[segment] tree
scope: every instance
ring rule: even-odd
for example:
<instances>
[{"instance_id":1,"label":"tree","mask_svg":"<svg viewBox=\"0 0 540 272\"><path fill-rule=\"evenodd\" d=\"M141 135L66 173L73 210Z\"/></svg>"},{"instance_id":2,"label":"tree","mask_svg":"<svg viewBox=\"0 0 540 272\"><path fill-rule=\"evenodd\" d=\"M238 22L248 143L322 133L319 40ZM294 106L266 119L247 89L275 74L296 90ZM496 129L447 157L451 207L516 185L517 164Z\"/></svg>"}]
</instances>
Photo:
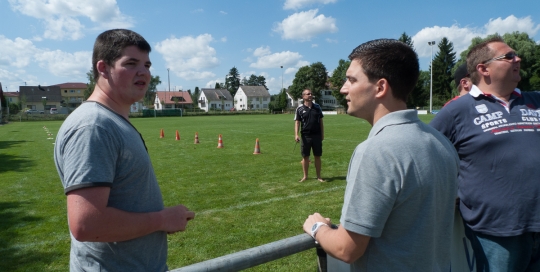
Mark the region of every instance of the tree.
<instances>
[{"instance_id":1,"label":"tree","mask_svg":"<svg viewBox=\"0 0 540 272\"><path fill-rule=\"evenodd\" d=\"M328 78L329 83L332 94L336 99L338 103L346 109L347 109L347 102L344 95L340 93L342 87L346 80L346 72L351 62L347 60L340 59L337 68L333 71L332 76Z\"/></svg>"},{"instance_id":2,"label":"tree","mask_svg":"<svg viewBox=\"0 0 540 272\"><path fill-rule=\"evenodd\" d=\"M195 106L199 105L198 104L198 100L200 96L200 91L199 87L195 87L195 89L192 95L191 95L194 107Z\"/></svg>"},{"instance_id":3,"label":"tree","mask_svg":"<svg viewBox=\"0 0 540 272\"><path fill-rule=\"evenodd\" d=\"M152 105L154 104L157 88L158 85L162 83L159 76L151 76L151 78L148 89L147 90L143 99L145 105L148 106Z\"/></svg>"},{"instance_id":4,"label":"tree","mask_svg":"<svg viewBox=\"0 0 540 272\"><path fill-rule=\"evenodd\" d=\"M443 106L446 102L452 98L452 91L453 89L451 83L453 80L453 75L452 70L456 62L455 51L454 53L453 43L449 41L446 37L443 37L439 44L438 43L439 52L436 54L432 64L433 68L432 75L433 73L433 104L439 106Z\"/></svg>"},{"instance_id":5,"label":"tree","mask_svg":"<svg viewBox=\"0 0 540 272\"><path fill-rule=\"evenodd\" d=\"M213 88L218 89L225 89L225 84L223 83L216 82L215 87Z\"/></svg>"},{"instance_id":6,"label":"tree","mask_svg":"<svg viewBox=\"0 0 540 272\"><path fill-rule=\"evenodd\" d=\"M257 76L253 74L252 74L249 79L244 78L242 81L242 85L249 86L264 86L268 91L268 89L266 85L266 80L264 76Z\"/></svg>"},{"instance_id":7,"label":"tree","mask_svg":"<svg viewBox=\"0 0 540 272\"><path fill-rule=\"evenodd\" d=\"M225 83L225 87L231 94L234 97L240 85L240 75L237 68L235 67L234 67L230 69L229 73L226 77Z\"/></svg>"},{"instance_id":8,"label":"tree","mask_svg":"<svg viewBox=\"0 0 540 272\"><path fill-rule=\"evenodd\" d=\"M306 89L310 89L312 92L315 98L319 98L322 90L326 88L327 80L328 77L326 68L321 62L317 62L308 66L304 66L300 68L297 72L293 81L293 85L290 86L289 89L291 95L295 99L300 98L303 90Z\"/></svg>"},{"instance_id":9,"label":"tree","mask_svg":"<svg viewBox=\"0 0 540 272\"><path fill-rule=\"evenodd\" d=\"M419 77L416 85L413 90L408 97L407 102L407 107L410 108L423 107L427 106L429 98L429 92L430 84L429 86L430 78L430 71L420 71Z\"/></svg>"},{"instance_id":10,"label":"tree","mask_svg":"<svg viewBox=\"0 0 540 272\"><path fill-rule=\"evenodd\" d=\"M409 36L408 36L404 31L398 40L406 44L414 50L414 44L411 37Z\"/></svg>"},{"instance_id":11,"label":"tree","mask_svg":"<svg viewBox=\"0 0 540 272\"><path fill-rule=\"evenodd\" d=\"M84 100L86 100L90 97L94 90L96 82L95 82L92 68L86 73L88 81L87 86L87 87L84 91Z\"/></svg>"},{"instance_id":12,"label":"tree","mask_svg":"<svg viewBox=\"0 0 540 272\"><path fill-rule=\"evenodd\" d=\"M20 105L20 109L23 110L25 110L27 108L26 101L27 103L27 99L26 95L22 94L20 97L19 101Z\"/></svg>"}]
</instances>

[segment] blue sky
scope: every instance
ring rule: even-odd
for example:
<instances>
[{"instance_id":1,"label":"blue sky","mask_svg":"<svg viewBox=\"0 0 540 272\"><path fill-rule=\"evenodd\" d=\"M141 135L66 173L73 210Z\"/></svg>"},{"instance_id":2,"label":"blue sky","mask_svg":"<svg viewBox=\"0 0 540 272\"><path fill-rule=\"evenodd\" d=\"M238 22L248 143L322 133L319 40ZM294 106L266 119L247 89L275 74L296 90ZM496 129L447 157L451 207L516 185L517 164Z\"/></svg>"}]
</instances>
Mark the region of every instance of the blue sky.
<instances>
[{"instance_id":1,"label":"blue sky","mask_svg":"<svg viewBox=\"0 0 540 272\"><path fill-rule=\"evenodd\" d=\"M525 32L536 41L540 41L540 0L491 1L355 0L228 0L199 0L195 1L177 0L146 1L122 0L0 0L0 81L5 91L17 91L20 85L50 85L68 82L87 82L86 73L91 69L91 51L96 36L105 30L113 28L127 28L142 34L151 45L152 74L160 76L162 83L157 90L168 90L168 76L172 91L214 87L215 82L223 82L231 67L236 67L244 78L252 74L265 76L271 94L278 93L282 85L286 87L292 84L296 72L300 67L321 61L330 73L335 69L340 59L345 59L352 50L361 43L378 38L398 38L404 32L413 37L414 45L419 57L421 69L428 70L431 51L427 41L439 41L445 36L452 42L458 54L468 47L472 38L478 36L483 37L496 32L501 34L516 31ZM433 47L434 56L438 47Z\"/></svg>"}]
</instances>

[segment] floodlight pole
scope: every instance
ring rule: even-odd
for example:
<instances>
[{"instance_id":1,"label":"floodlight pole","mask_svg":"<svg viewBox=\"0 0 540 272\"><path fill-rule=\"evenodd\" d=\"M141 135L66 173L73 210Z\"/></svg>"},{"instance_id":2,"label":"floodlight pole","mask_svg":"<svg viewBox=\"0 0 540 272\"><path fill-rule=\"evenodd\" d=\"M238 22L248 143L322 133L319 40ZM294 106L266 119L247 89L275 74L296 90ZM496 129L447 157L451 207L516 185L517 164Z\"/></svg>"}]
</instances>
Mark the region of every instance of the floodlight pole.
<instances>
[{"instance_id":1,"label":"floodlight pole","mask_svg":"<svg viewBox=\"0 0 540 272\"><path fill-rule=\"evenodd\" d=\"M170 98L170 79L169 72L169 68L167 68L168 74L168 90L169 100ZM167 101L166 102L166 98L164 103L165 105L162 105L165 107Z\"/></svg>"},{"instance_id":2,"label":"floodlight pole","mask_svg":"<svg viewBox=\"0 0 540 272\"><path fill-rule=\"evenodd\" d=\"M428 42L428 44L431 48L430 66L430 102L430 110L429 112L431 115L432 111L432 89L433 81L432 83L433 77L432 78L433 74L432 60L433 56L433 45L435 45L435 41L430 41L432 42Z\"/></svg>"},{"instance_id":3,"label":"floodlight pole","mask_svg":"<svg viewBox=\"0 0 540 272\"><path fill-rule=\"evenodd\" d=\"M280 91L280 92L283 91L283 66L279 66L281 67L282 75L282 86L280 87L282 87Z\"/></svg>"}]
</instances>

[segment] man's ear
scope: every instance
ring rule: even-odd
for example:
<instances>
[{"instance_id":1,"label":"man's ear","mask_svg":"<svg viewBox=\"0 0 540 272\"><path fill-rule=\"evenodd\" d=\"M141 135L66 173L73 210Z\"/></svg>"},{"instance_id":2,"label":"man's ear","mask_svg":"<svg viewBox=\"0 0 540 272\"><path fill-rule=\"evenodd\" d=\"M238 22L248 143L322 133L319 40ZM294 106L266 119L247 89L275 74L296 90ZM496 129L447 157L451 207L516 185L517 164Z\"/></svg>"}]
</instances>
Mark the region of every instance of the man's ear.
<instances>
[{"instance_id":1,"label":"man's ear","mask_svg":"<svg viewBox=\"0 0 540 272\"><path fill-rule=\"evenodd\" d=\"M102 60L101 60L97 62L96 67L98 72L101 78L102 76L104 79L108 79L109 73L108 65Z\"/></svg>"},{"instance_id":2,"label":"man's ear","mask_svg":"<svg viewBox=\"0 0 540 272\"><path fill-rule=\"evenodd\" d=\"M382 98L387 95L390 91L390 87L387 80L384 78L382 78L378 80L375 85L376 91L376 97L378 98Z\"/></svg>"},{"instance_id":3,"label":"man's ear","mask_svg":"<svg viewBox=\"0 0 540 272\"><path fill-rule=\"evenodd\" d=\"M479 75L484 76L489 76L490 74L488 70L486 65L481 63L476 66L477 73L479 73Z\"/></svg>"}]
</instances>

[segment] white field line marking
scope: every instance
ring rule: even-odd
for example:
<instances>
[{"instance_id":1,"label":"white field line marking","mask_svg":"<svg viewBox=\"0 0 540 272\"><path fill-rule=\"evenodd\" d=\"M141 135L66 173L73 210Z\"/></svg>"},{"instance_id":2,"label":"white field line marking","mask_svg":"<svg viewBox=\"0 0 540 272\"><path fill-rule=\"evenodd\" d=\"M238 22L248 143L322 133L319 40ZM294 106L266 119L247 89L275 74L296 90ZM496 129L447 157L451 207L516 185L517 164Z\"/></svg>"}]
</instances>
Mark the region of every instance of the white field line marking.
<instances>
[{"instance_id":1,"label":"white field line marking","mask_svg":"<svg viewBox=\"0 0 540 272\"><path fill-rule=\"evenodd\" d=\"M245 208L246 207L250 207L258 205L267 204L273 202L302 197L321 193L325 193L338 190L339 189L344 189L346 186L337 186L323 190L315 191L299 194L291 195L283 197L272 198L267 200L246 203L221 209L215 209L207 210L195 213L198 215L204 215L212 213L228 211Z\"/></svg>"}]
</instances>

